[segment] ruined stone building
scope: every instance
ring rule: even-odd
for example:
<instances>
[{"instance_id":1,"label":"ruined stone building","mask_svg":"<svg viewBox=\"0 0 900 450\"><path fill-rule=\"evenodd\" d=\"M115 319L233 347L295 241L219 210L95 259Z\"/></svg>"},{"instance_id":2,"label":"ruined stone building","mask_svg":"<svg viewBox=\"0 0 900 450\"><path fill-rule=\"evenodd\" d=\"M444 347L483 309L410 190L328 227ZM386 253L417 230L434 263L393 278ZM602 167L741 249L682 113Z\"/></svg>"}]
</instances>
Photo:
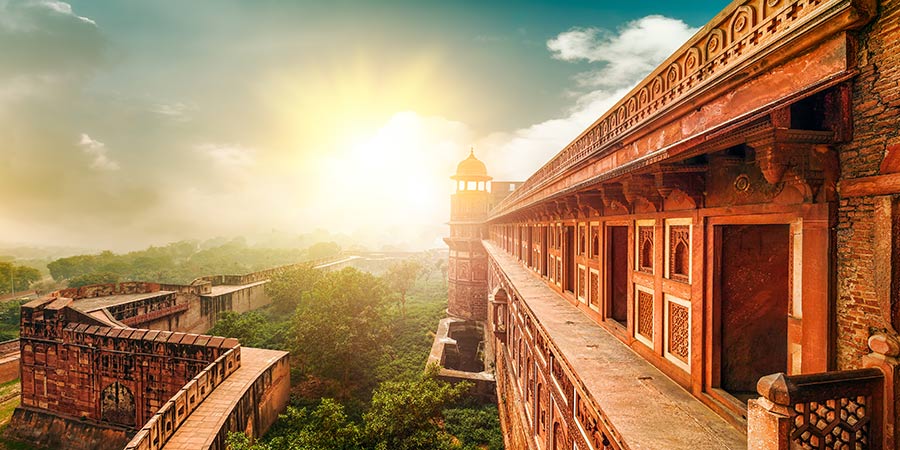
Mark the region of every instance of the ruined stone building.
<instances>
[{"instance_id":1,"label":"ruined stone building","mask_svg":"<svg viewBox=\"0 0 900 450\"><path fill-rule=\"evenodd\" d=\"M449 313L462 320L484 321L508 449L897 449L898 368L900 317L900 0L736 0L727 7L600 118L514 190L490 189L488 171L472 155L460 164L452 204L449 267Z\"/></svg>"},{"instance_id":2,"label":"ruined stone building","mask_svg":"<svg viewBox=\"0 0 900 450\"><path fill-rule=\"evenodd\" d=\"M199 278L189 285L130 282L86 286L58 291L25 304L22 308L18 358L14 358L21 381L21 402L5 432L9 437L49 448L82 449L174 450L223 449L227 431L241 431L257 437L266 431L286 405L291 387L287 352L242 347L237 340L200 334L213 326L223 311L245 312L270 303L263 287L271 276L294 266L285 266L244 275L224 275ZM317 266L331 267L343 261Z\"/></svg>"}]
</instances>

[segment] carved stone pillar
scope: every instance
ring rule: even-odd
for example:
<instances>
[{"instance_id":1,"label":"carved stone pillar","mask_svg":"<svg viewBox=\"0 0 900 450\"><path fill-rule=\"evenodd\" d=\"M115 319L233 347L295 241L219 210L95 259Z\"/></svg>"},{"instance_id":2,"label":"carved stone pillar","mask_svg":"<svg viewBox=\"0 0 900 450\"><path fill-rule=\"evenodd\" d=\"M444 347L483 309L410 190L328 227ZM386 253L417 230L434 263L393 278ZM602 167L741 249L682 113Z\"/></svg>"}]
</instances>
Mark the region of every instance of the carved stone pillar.
<instances>
[{"instance_id":1,"label":"carved stone pillar","mask_svg":"<svg viewBox=\"0 0 900 450\"><path fill-rule=\"evenodd\" d=\"M895 431L900 424L895 412L899 409L897 403L900 398L900 361L898 357L900 353L900 342L895 337L882 333L876 333L868 338L868 345L871 352L862 358L863 368L879 368L884 375L884 386L883 415L884 419L883 442L883 448L896 450Z\"/></svg>"}]
</instances>

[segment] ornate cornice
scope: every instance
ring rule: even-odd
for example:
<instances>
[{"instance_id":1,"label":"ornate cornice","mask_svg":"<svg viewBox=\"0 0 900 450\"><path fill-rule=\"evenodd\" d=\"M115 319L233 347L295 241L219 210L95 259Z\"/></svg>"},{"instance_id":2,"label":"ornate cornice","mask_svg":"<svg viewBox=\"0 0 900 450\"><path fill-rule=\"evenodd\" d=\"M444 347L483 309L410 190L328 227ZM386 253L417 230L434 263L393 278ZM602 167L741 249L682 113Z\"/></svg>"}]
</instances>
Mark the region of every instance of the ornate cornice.
<instances>
[{"instance_id":1,"label":"ornate cornice","mask_svg":"<svg viewBox=\"0 0 900 450\"><path fill-rule=\"evenodd\" d=\"M568 170L593 157L622 146L621 139L639 130L652 121L693 99L700 93L727 79L741 69L795 41L812 30L820 30L822 39L839 31L857 27L867 22L875 12L875 0L736 0L718 15L606 113L494 208L489 216L495 217L508 211L519 201L561 176ZM779 53L777 58L785 58L789 55Z\"/></svg>"}]
</instances>

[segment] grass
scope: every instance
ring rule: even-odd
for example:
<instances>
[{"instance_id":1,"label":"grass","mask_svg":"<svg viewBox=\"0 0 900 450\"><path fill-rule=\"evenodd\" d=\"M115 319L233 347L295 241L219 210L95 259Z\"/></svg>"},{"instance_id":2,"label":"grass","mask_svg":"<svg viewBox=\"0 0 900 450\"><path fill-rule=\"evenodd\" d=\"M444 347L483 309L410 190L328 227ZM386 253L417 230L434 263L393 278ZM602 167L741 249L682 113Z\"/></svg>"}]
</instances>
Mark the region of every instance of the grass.
<instances>
[{"instance_id":1,"label":"grass","mask_svg":"<svg viewBox=\"0 0 900 450\"><path fill-rule=\"evenodd\" d=\"M19 380L17 379L12 381L0 384L0 450L35 450L35 447L20 442L7 440L3 435L15 408L20 404L20 387Z\"/></svg>"}]
</instances>

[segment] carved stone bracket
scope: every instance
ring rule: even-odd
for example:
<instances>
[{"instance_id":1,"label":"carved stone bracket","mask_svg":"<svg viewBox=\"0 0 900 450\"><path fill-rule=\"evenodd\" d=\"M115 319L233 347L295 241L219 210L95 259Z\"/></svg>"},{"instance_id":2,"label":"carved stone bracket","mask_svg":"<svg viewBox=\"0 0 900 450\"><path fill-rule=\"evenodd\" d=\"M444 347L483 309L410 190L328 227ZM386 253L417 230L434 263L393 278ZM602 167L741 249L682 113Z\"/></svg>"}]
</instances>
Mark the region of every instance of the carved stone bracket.
<instances>
[{"instance_id":1,"label":"carved stone bracket","mask_svg":"<svg viewBox=\"0 0 900 450\"><path fill-rule=\"evenodd\" d=\"M764 135L747 143L756 151L756 159L760 169L767 182L774 185L782 182L797 189L803 196L805 201L823 201L833 199L838 173L836 156L829 146L834 139L834 131L801 130L782 128L774 128Z\"/></svg>"},{"instance_id":2,"label":"carved stone bracket","mask_svg":"<svg viewBox=\"0 0 900 450\"><path fill-rule=\"evenodd\" d=\"M705 196L705 174L707 170L707 166L670 166L663 165L658 168L654 175L655 179L656 189L662 199L667 199L675 190L679 191L692 200L697 207L703 207Z\"/></svg>"},{"instance_id":3,"label":"carved stone bracket","mask_svg":"<svg viewBox=\"0 0 900 450\"><path fill-rule=\"evenodd\" d=\"M577 201L580 209L585 217L600 215L603 213L603 201L601 193L597 191L589 191L587 192L583 192L576 194Z\"/></svg>"},{"instance_id":4,"label":"carved stone bracket","mask_svg":"<svg viewBox=\"0 0 900 450\"><path fill-rule=\"evenodd\" d=\"M622 185L618 183L606 183L599 188L598 191L600 193L604 208L611 211L621 210L626 212L630 210L630 202L625 198Z\"/></svg>"},{"instance_id":5,"label":"carved stone bracket","mask_svg":"<svg viewBox=\"0 0 900 450\"><path fill-rule=\"evenodd\" d=\"M645 202L650 205L657 211L661 210L661 198L656 186L656 183L653 176L645 175L629 175L622 181L623 193L627 201L634 207L636 202L641 201Z\"/></svg>"}]
</instances>

